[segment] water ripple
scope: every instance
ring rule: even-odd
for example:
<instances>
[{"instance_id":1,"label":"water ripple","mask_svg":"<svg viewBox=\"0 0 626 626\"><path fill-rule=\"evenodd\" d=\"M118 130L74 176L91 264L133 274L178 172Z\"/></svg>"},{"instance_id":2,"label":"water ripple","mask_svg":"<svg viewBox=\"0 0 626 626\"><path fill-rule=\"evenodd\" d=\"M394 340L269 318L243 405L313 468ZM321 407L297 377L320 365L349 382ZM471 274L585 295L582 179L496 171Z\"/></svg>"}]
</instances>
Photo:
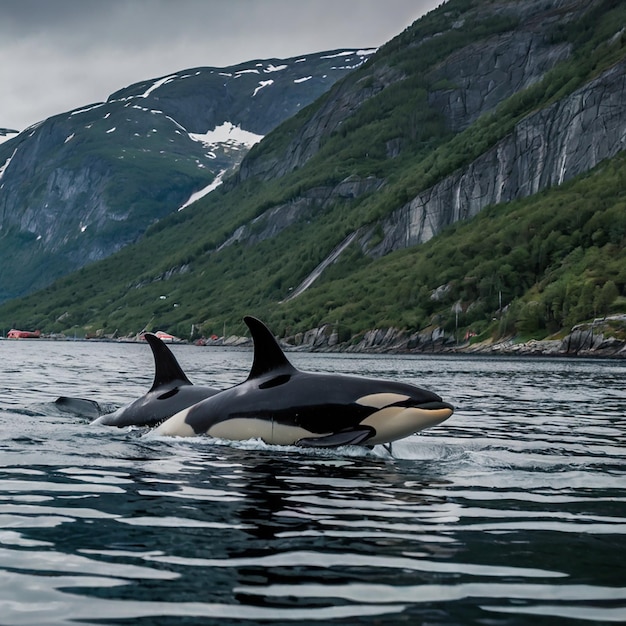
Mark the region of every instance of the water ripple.
<instances>
[{"instance_id":1,"label":"water ripple","mask_svg":"<svg viewBox=\"0 0 626 626\"><path fill-rule=\"evenodd\" d=\"M458 408L451 419L439 426L386 447L315 450L198 437L185 440L148 437L142 429L100 429L54 410L54 395L76 395L119 405L144 393L151 383L151 357L142 345L2 342L6 357L0 406L0 622L5 626L109 623L165 626L305 623L474 625L525 626L568 626L574 621L598 625L626 621L626 590L623 577L626 554L626 397L623 386L626 364L613 362L293 354L294 361L304 369L356 373L408 381L434 389ZM246 377L252 355L248 351L199 349L188 346L172 346L186 371L198 383L225 386Z\"/></svg>"}]
</instances>

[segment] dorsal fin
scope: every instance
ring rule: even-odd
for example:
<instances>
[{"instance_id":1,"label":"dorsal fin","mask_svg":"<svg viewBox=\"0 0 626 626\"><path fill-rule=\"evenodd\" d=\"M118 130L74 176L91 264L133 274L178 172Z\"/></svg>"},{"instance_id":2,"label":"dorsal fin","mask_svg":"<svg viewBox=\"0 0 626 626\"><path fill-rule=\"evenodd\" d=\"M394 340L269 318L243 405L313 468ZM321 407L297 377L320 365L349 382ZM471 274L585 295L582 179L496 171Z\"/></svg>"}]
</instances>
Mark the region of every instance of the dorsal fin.
<instances>
[{"instance_id":1,"label":"dorsal fin","mask_svg":"<svg viewBox=\"0 0 626 626\"><path fill-rule=\"evenodd\" d=\"M191 383L183 371L170 349L155 335L151 333L145 333L144 337L150 346L152 350L155 363L155 376L151 391L155 390L163 385L174 382L191 385Z\"/></svg>"},{"instance_id":2,"label":"dorsal fin","mask_svg":"<svg viewBox=\"0 0 626 626\"><path fill-rule=\"evenodd\" d=\"M251 316L245 316L244 320L250 331L254 344L254 355L253 364L249 375L248 380L259 377L271 372L282 373L296 370L289 361L273 335L263 322Z\"/></svg>"}]
</instances>

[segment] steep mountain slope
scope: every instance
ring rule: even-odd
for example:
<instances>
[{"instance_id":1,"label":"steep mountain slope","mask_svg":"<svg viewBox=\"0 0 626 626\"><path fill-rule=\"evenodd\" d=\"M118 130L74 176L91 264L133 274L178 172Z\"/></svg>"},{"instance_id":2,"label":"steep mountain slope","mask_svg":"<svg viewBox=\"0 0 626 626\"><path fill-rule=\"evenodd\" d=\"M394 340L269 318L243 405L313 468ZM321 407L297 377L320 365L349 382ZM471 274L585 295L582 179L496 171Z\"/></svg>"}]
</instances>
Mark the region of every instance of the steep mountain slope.
<instances>
[{"instance_id":1,"label":"steep mountain slope","mask_svg":"<svg viewBox=\"0 0 626 626\"><path fill-rule=\"evenodd\" d=\"M323 341L357 341L368 329L394 327L408 336L442 336L495 330L544 334L625 305L624 150L626 146L626 4L615 0L451 0L412 25L303 111L286 121L250 150L237 173L216 190L184 211L155 224L137 244L28 299L0 308L0 323L61 331L80 326L91 332L135 332L145 326L166 328L178 334L221 332L224 325L241 333L240 316L251 311L268 319L277 332L288 337L324 326Z\"/></svg>"},{"instance_id":2,"label":"steep mountain slope","mask_svg":"<svg viewBox=\"0 0 626 626\"><path fill-rule=\"evenodd\" d=\"M0 150L0 300L22 295L92 261L102 259L137 239L151 223L180 208L190 200L217 185L223 176L237 166L249 148L282 121L291 116L321 95L337 80L365 61L373 51L340 50L283 60L257 60L227 68L197 68L136 84L114 93L105 101L52 117L13 137L2 130Z\"/></svg>"}]
</instances>

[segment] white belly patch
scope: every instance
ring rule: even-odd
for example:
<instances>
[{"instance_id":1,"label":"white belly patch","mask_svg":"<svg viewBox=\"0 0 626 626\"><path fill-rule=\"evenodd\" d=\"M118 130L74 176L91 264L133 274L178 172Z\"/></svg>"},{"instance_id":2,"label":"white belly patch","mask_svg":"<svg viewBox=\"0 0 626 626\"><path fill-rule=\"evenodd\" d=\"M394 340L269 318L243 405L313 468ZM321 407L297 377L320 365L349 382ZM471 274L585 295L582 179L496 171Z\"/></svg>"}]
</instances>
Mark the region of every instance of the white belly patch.
<instances>
[{"instance_id":1,"label":"white belly patch","mask_svg":"<svg viewBox=\"0 0 626 626\"><path fill-rule=\"evenodd\" d=\"M232 440L245 440L258 438L269 444L278 445L294 445L299 439L318 435L300 427L277 423L272 421L252 418L234 418L214 424L207 432L210 436Z\"/></svg>"}]
</instances>

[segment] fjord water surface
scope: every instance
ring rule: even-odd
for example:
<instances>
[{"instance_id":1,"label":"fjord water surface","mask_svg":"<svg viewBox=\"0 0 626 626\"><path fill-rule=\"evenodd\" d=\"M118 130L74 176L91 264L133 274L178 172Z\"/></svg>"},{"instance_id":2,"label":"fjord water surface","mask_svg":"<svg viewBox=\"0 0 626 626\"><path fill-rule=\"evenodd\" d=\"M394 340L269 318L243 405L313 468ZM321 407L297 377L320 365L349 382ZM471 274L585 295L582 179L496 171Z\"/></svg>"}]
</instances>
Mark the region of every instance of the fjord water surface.
<instances>
[{"instance_id":1,"label":"fjord water surface","mask_svg":"<svg viewBox=\"0 0 626 626\"><path fill-rule=\"evenodd\" d=\"M73 624L336 624L523 625L605 624L626 622L626 363L618 361L509 359L462 357L291 354L290 359L301 369L342 372L407 381L435 390L458 409L444 424L394 444L391 453L383 447L315 451L267 446L257 441L235 443L205 439L153 439L142 430L91 426L84 420L58 411L53 402L58 395L87 397L116 406L136 398L149 388L154 370L147 345L79 342L1 341L0 346L0 622L1 626ZM223 387L245 380L251 361L250 351L174 345L173 351L193 382Z\"/></svg>"}]
</instances>

